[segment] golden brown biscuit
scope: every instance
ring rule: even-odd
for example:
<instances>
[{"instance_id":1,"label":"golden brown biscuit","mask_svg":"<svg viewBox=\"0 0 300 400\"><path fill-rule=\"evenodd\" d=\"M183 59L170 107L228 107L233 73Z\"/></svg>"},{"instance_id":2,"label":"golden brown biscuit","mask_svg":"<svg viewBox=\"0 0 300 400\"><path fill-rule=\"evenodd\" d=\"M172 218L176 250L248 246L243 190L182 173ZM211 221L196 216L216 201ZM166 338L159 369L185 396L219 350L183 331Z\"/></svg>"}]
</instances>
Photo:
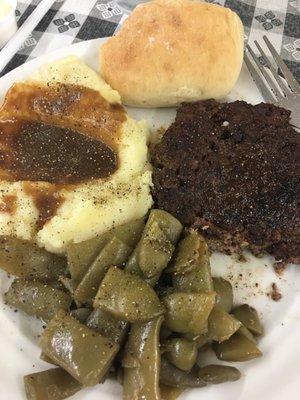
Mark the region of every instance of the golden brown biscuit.
<instances>
[{"instance_id":1,"label":"golden brown biscuit","mask_svg":"<svg viewBox=\"0 0 300 400\"><path fill-rule=\"evenodd\" d=\"M110 85L120 93L123 102L128 105L143 107L153 107L174 106L184 101L192 101L211 98L221 98L227 95L234 85L237 79L241 68L243 57L243 25L238 16L228 8L191 0L155 0L136 7L132 14L128 17L120 31L102 46L100 54L101 71L104 78Z\"/></svg>"}]
</instances>

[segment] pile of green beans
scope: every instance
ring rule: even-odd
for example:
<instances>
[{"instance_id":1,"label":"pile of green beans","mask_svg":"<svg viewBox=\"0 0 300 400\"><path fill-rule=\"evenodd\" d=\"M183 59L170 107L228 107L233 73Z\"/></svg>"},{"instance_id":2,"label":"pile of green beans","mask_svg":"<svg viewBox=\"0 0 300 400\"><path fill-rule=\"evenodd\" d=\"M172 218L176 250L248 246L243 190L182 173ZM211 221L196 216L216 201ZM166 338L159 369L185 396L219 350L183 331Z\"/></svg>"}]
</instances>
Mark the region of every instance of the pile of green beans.
<instances>
[{"instance_id":1,"label":"pile of green beans","mask_svg":"<svg viewBox=\"0 0 300 400\"><path fill-rule=\"evenodd\" d=\"M124 400L176 400L185 389L238 380L242 374L233 366L213 364L202 366L202 352L209 347L214 351L218 359L226 361L247 361L262 355L256 344L257 339L263 332L257 313L253 308L245 304L234 308L232 287L229 281L211 275L209 250L202 236L194 230L184 231L179 221L167 212L160 210L152 210L147 220L137 220L116 228L105 234L82 243L69 245L65 257L54 255L32 244L10 238L0 238L0 263L7 272L17 276L5 296L6 303L28 314L42 319L46 325L39 342L41 349L41 359L55 367L45 371L31 374L24 377L25 390L28 400L64 400L85 387L103 383L108 377L115 376L123 384Z\"/></svg>"}]
</instances>

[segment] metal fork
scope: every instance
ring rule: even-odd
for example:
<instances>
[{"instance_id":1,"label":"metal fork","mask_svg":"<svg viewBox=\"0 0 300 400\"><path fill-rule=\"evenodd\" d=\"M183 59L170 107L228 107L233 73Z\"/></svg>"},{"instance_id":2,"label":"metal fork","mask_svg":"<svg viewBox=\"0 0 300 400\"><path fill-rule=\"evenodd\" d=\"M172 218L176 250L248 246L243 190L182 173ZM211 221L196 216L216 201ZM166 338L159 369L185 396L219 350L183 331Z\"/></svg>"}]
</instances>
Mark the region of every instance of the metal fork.
<instances>
[{"instance_id":1,"label":"metal fork","mask_svg":"<svg viewBox=\"0 0 300 400\"><path fill-rule=\"evenodd\" d=\"M291 112L291 123L297 127L300 127L300 86L299 84L287 66L281 58L267 37L264 34L263 38L274 60L276 65L280 70L284 79L282 79L276 69L272 64L264 51L256 40L254 42L260 54L262 59L269 68L268 71L262 64L257 56L249 45L246 47L250 55L254 61L254 65L251 61L249 56L245 52L244 60L255 83L267 103L271 103L290 110Z\"/></svg>"}]
</instances>

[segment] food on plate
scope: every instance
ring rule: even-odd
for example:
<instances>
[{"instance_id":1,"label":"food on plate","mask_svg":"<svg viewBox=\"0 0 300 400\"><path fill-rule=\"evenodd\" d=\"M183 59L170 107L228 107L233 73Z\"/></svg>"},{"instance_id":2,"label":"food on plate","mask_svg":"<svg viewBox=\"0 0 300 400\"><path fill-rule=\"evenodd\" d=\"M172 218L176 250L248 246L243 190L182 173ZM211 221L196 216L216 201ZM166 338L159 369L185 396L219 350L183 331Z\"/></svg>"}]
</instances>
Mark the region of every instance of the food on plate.
<instances>
[{"instance_id":1,"label":"food on plate","mask_svg":"<svg viewBox=\"0 0 300 400\"><path fill-rule=\"evenodd\" d=\"M125 321L117 319L113 316L98 308L95 308L90 314L86 321L86 325L90 328L100 333L104 336L109 337L113 341L119 344L123 342L127 333L128 329L128 323Z\"/></svg>"},{"instance_id":2,"label":"food on plate","mask_svg":"<svg viewBox=\"0 0 300 400\"><path fill-rule=\"evenodd\" d=\"M105 83L99 75L76 57L69 57L43 67L26 81L16 83L8 90L0 114L0 235L16 237L25 240L36 241L41 246L53 252L64 252L68 245L96 237L116 226L141 217L146 214L152 203L150 192L151 171L147 156L148 128L144 122L136 122L128 116L120 103L120 95Z\"/></svg>"},{"instance_id":3,"label":"food on plate","mask_svg":"<svg viewBox=\"0 0 300 400\"><path fill-rule=\"evenodd\" d=\"M176 292L166 295L163 299L163 303L166 309L165 316L165 326L171 331L181 333L188 333L196 335L199 335L207 331L208 318L213 308L215 301L215 292L196 293Z\"/></svg>"},{"instance_id":4,"label":"food on plate","mask_svg":"<svg viewBox=\"0 0 300 400\"><path fill-rule=\"evenodd\" d=\"M188 292L203 292L201 291L209 292L213 291L213 281L211 275L211 269L209 261L209 252L208 247L203 237L199 236L196 231L192 230L180 243L178 247L178 251L174 258L174 262L172 262L168 270L169 272L173 272L172 281L173 286L179 291ZM184 261L185 259L184 268L178 269L183 259Z\"/></svg>"},{"instance_id":5,"label":"food on plate","mask_svg":"<svg viewBox=\"0 0 300 400\"><path fill-rule=\"evenodd\" d=\"M164 314L165 310L153 288L139 277L115 267L111 267L106 274L100 286L94 301L94 307L110 314L121 320L125 320L132 323L148 321L160 315Z\"/></svg>"},{"instance_id":6,"label":"food on plate","mask_svg":"<svg viewBox=\"0 0 300 400\"><path fill-rule=\"evenodd\" d=\"M193 370L187 372L182 370L178 368L174 365L166 360L162 355L161 362L160 382L164 385L171 387L184 389L191 388L200 388L206 386L206 383L201 380L197 375L197 371Z\"/></svg>"},{"instance_id":7,"label":"food on plate","mask_svg":"<svg viewBox=\"0 0 300 400\"><path fill-rule=\"evenodd\" d=\"M211 346L220 360L245 361L262 355L256 344L256 337L263 332L256 311L245 304L232 309L232 288L229 282L211 276L209 259L210 253L203 237L194 230L183 231L182 223L164 210L152 209L147 220L136 220L112 229L91 242L72 244L67 253L67 266L60 276L54 275L50 278L45 273L45 261L41 258L36 258L37 268L34 278L15 278L5 297L7 303L30 315L34 315L42 319L46 325L39 341L42 352L40 358L56 368L24 376L27 400L63 400L85 387L103 383L108 376L117 376L122 381L125 400L175 400L183 390L192 387L202 387L212 383L235 381L240 378L240 373L236 368L217 365L203 365L200 356L200 367L197 363L198 353ZM80 299L75 293L98 261L101 266L97 279L87 285L89 295ZM85 259L88 265L83 264L84 258L80 257L78 264L74 255L80 254L80 248L89 252ZM153 258L154 270L146 263L147 255ZM178 278L188 277L184 284L178 284ZM101 263L103 253L108 261ZM192 282L194 276L195 285L187 284ZM119 251L121 257L114 258ZM49 253L47 259L53 261ZM118 265L111 265L116 261Z\"/></svg>"},{"instance_id":8,"label":"food on plate","mask_svg":"<svg viewBox=\"0 0 300 400\"><path fill-rule=\"evenodd\" d=\"M184 371L190 371L195 364L198 356L198 351L196 343L188 340L184 338L171 338L162 343L162 352L169 361L178 368Z\"/></svg>"},{"instance_id":9,"label":"food on plate","mask_svg":"<svg viewBox=\"0 0 300 400\"><path fill-rule=\"evenodd\" d=\"M300 263L300 223L299 188L300 136L289 123L290 111L265 103L251 105L241 101L230 103L219 103L213 100L182 104L178 109L175 122L168 128L161 140L153 149L152 158L155 169L153 195L157 207L162 208L176 216L184 225L191 226L203 234L212 249L230 253L248 248L256 255L267 253L275 257L277 262Z\"/></svg>"},{"instance_id":10,"label":"food on plate","mask_svg":"<svg viewBox=\"0 0 300 400\"><path fill-rule=\"evenodd\" d=\"M263 329L259 320L259 318L255 309L246 304L244 304L238 307L237 307L232 310L232 314L240 321L241 321L244 326L254 335L258 336L263 334Z\"/></svg>"},{"instance_id":11,"label":"food on plate","mask_svg":"<svg viewBox=\"0 0 300 400\"><path fill-rule=\"evenodd\" d=\"M155 0L137 6L131 14L125 21L120 31L114 36L110 38L101 46L100 57L100 69L105 80L120 93L123 102L128 105L142 107L162 107L179 105L182 101L194 101L202 99L219 98L225 97L233 87L238 77L243 62L243 25L238 15L229 9L215 4L208 4L190 0Z\"/></svg>"},{"instance_id":12,"label":"food on plate","mask_svg":"<svg viewBox=\"0 0 300 400\"><path fill-rule=\"evenodd\" d=\"M73 378L64 370L60 368L53 368L53 369L31 374L24 377L24 383L26 395L28 399L41 400L62 400L67 398L71 396L80 390L81 386L77 380Z\"/></svg>"},{"instance_id":13,"label":"food on plate","mask_svg":"<svg viewBox=\"0 0 300 400\"><path fill-rule=\"evenodd\" d=\"M84 303L91 303L97 292L97 288L111 265L122 265L127 259L131 252L131 248L115 236L104 246L104 247L92 264L86 272L83 278L74 291L74 297L77 302Z\"/></svg>"},{"instance_id":14,"label":"food on plate","mask_svg":"<svg viewBox=\"0 0 300 400\"><path fill-rule=\"evenodd\" d=\"M69 310L72 300L72 298L69 293L51 286L42 282L20 279L15 279L5 296L5 302L13 307L14 307L23 311L29 315L34 315L46 321L50 320L61 310Z\"/></svg>"},{"instance_id":15,"label":"food on plate","mask_svg":"<svg viewBox=\"0 0 300 400\"><path fill-rule=\"evenodd\" d=\"M8 273L22 278L31 279L39 279L44 282L57 281L61 276L65 274L67 266L67 261L65 257L50 253L44 249L30 242L12 237L0 236L0 266Z\"/></svg>"},{"instance_id":16,"label":"food on plate","mask_svg":"<svg viewBox=\"0 0 300 400\"><path fill-rule=\"evenodd\" d=\"M270 296L273 301L277 301L281 300L282 296L276 283L272 283L271 287L271 291L266 295Z\"/></svg>"},{"instance_id":17,"label":"food on plate","mask_svg":"<svg viewBox=\"0 0 300 400\"><path fill-rule=\"evenodd\" d=\"M176 400L184 391L184 389L180 388L172 387L161 384L160 386L161 400Z\"/></svg>"},{"instance_id":18,"label":"food on plate","mask_svg":"<svg viewBox=\"0 0 300 400\"><path fill-rule=\"evenodd\" d=\"M49 323L42 336L39 344L46 355L56 363L68 372L84 386L92 386L102 381L109 369L112 361L119 350L119 346L100 334L91 330L72 317L61 310Z\"/></svg>"},{"instance_id":19,"label":"food on plate","mask_svg":"<svg viewBox=\"0 0 300 400\"><path fill-rule=\"evenodd\" d=\"M232 288L230 282L229 282L223 278L219 277L215 277L214 279L213 277L213 286L216 293L216 303L227 312L228 312L232 309L233 303L233 293Z\"/></svg>"},{"instance_id":20,"label":"food on plate","mask_svg":"<svg viewBox=\"0 0 300 400\"><path fill-rule=\"evenodd\" d=\"M220 343L214 342L213 347L217 357L221 360L226 361L234 361L238 362L247 361L261 356L262 355L261 351L257 347L255 342L247 337L242 331L238 331L227 340Z\"/></svg>"},{"instance_id":21,"label":"food on plate","mask_svg":"<svg viewBox=\"0 0 300 400\"><path fill-rule=\"evenodd\" d=\"M129 338L126 345L122 363L124 369L123 380L123 400L148 399L158 400L161 398L159 385L160 379L160 346L159 341L160 329L164 319L163 315L142 323L134 323L131 328Z\"/></svg>"},{"instance_id":22,"label":"food on plate","mask_svg":"<svg viewBox=\"0 0 300 400\"><path fill-rule=\"evenodd\" d=\"M198 373L198 377L205 382L209 384L210 383L214 383L214 384L226 382L230 381L234 381L238 380L241 376L241 372L234 367L221 365L209 365L201 368L200 369Z\"/></svg>"},{"instance_id":23,"label":"food on plate","mask_svg":"<svg viewBox=\"0 0 300 400\"><path fill-rule=\"evenodd\" d=\"M241 322L218 305L215 305L209 315L208 319L208 323L206 335L209 335L209 338L214 341L220 343L225 341L229 339L234 333L238 331L241 326Z\"/></svg>"},{"instance_id":24,"label":"food on plate","mask_svg":"<svg viewBox=\"0 0 300 400\"><path fill-rule=\"evenodd\" d=\"M86 285L86 278L83 282L84 277L88 276L92 277L93 271L105 268L107 268L113 264L118 266L118 258L122 257L121 251L126 252L130 248L134 248L136 245L144 228L144 223L143 219L139 219L130 222L130 223L116 227L102 235L79 243L71 243L67 246L66 253L68 261L68 266L73 283L76 287L80 282L81 284L79 288ZM110 259L112 253L115 260ZM91 266L89 275L86 274Z\"/></svg>"}]
</instances>

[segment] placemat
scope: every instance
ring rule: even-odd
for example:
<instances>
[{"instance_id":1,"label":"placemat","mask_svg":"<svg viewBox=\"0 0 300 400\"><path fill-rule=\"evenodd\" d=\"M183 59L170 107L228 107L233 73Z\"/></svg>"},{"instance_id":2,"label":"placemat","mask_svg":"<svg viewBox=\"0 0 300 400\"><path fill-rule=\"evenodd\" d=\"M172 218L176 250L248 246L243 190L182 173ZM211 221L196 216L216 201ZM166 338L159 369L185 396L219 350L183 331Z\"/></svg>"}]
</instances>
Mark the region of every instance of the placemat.
<instances>
[{"instance_id":1,"label":"placemat","mask_svg":"<svg viewBox=\"0 0 300 400\"><path fill-rule=\"evenodd\" d=\"M0 74L1 76L27 61L46 53L74 43L95 38L111 36L118 30L134 6L138 1L127 0L117 1L95 0L57 0L34 28L29 36L25 39L17 53L10 59ZM245 28L245 42L256 40L262 41L262 35L266 34L283 58L296 77L300 82L300 0L207 0L207 2L218 4L228 7L238 13L242 20ZM40 0L27 1L23 0L18 3L19 23L24 21L31 8L36 6Z\"/></svg>"},{"instance_id":2,"label":"placemat","mask_svg":"<svg viewBox=\"0 0 300 400\"><path fill-rule=\"evenodd\" d=\"M16 11L15 10L16 15L18 28L20 28L27 19L36 8L37 6L41 1L42 0L21 0L23 1L18 1Z\"/></svg>"}]
</instances>

